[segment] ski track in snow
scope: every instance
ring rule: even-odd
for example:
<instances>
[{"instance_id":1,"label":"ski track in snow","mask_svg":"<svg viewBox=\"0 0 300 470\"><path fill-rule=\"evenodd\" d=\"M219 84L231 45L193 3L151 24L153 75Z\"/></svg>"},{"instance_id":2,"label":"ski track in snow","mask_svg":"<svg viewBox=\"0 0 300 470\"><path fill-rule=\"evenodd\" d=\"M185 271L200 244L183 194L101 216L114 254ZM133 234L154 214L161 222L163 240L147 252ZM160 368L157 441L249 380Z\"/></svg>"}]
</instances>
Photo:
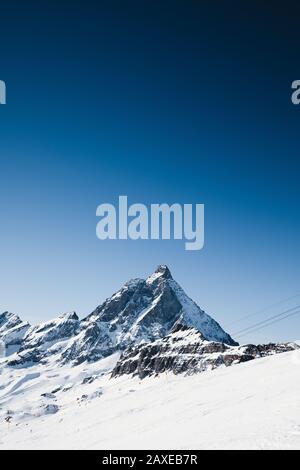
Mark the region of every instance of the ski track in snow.
<instances>
[{"instance_id":1,"label":"ski track in snow","mask_svg":"<svg viewBox=\"0 0 300 470\"><path fill-rule=\"evenodd\" d=\"M35 366L25 369L0 368L0 449L183 449L300 449L300 369L299 351L294 351L192 376L175 376L170 373L141 380L125 376L111 380L108 372L115 365L118 354L92 364L84 364L72 368L68 366L58 367L54 363L42 366ZM48 414L45 407L56 404L59 410L54 414ZM5 420L8 411L12 418L9 424ZM40 396L55 391L54 396ZM85 378L91 383L82 383Z\"/></svg>"}]
</instances>

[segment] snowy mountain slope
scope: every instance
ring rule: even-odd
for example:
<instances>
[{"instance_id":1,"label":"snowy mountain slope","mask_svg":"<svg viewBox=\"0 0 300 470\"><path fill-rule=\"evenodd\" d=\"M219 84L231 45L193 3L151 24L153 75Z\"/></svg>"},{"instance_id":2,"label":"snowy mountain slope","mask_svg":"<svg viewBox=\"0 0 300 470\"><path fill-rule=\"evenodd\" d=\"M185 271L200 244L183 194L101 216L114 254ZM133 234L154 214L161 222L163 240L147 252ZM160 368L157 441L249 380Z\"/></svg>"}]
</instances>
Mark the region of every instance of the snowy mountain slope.
<instances>
[{"instance_id":1,"label":"snowy mountain slope","mask_svg":"<svg viewBox=\"0 0 300 470\"><path fill-rule=\"evenodd\" d=\"M67 366L58 368L51 362L44 366L36 365L28 371L6 368L1 371L0 402L0 449L67 449L223 449L300 449L300 406L299 402L300 388L300 352L294 351L260 359L232 367L219 369L187 377L167 373L142 380L125 376L110 380L108 372L115 364L117 357L113 356L94 363L80 365L74 369ZM4 421L6 416L12 416L8 421Z\"/></svg>"}]
</instances>

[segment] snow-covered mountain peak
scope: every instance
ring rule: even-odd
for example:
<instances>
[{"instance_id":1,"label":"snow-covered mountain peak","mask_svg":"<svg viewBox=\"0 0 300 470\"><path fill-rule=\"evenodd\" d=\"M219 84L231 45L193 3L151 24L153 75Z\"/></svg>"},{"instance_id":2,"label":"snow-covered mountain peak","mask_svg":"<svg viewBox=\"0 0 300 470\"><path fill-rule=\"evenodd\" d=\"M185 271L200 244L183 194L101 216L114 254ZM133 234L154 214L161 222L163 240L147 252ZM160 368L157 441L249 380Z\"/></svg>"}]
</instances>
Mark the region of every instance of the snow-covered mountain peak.
<instances>
[{"instance_id":1,"label":"snow-covered mountain peak","mask_svg":"<svg viewBox=\"0 0 300 470\"><path fill-rule=\"evenodd\" d=\"M79 334L70 340L67 348L62 354L64 363L70 361L77 363L85 361L96 360L116 352L124 350L126 347L163 338L167 335L179 324L196 328L207 340L224 342L230 345L238 344L221 328L221 326L202 310L188 297L180 286L173 278L168 267L164 265L160 265L153 274L146 279L134 279L124 284L124 286L99 306L81 322Z\"/></svg>"},{"instance_id":2,"label":"snow-covered mountain peak","mask_svg":"<svg viewBox=\"0 0 300 470\"><path fill-rule=\"evenodd\" d=\"M148 285L152 285L158 281L166 280L168 279L172 279L172 276L168 266L164 265L159 265L153 274L151 275L147 278L146 282Z\"/></svg>"}]
</instances>

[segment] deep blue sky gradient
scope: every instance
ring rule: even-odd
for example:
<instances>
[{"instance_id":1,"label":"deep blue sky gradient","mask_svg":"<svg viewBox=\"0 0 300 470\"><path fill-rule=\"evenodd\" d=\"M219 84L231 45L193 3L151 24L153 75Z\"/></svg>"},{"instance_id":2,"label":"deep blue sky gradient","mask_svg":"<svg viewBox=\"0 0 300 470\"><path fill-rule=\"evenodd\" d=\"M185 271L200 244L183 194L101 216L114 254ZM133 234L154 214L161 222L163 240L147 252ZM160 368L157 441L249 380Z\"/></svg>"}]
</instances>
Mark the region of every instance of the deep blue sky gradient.
<instances>
[{"instance_id":1,"label":"deep blue sky gradient","mask_svg":"<svg viewBox=\"0 0 300 470\"><path fill-rule=\"evenodd\" d=\"M73 310L84 316L131 277L147 277L159 263L166 263L190 296L232 332L300 302L300 297L263 313L248 322L234 324L241 317L300 292L299 219L300 191L299 187L300 149L299 141L300 109L291 103L291 81L300 78L298 7L288 1L282 9L255 3L242 9L241 2L219 1L214 7L191 1L112 1L93 2L12 2L1 7L0 52L0 78L7 83L7 106L0 106L0 204L1 224L0 247L0 310L10 310L33 322L51 318L64 311ZM131 203L204 203L206 207L206 246L201 252L186 252L182 241L99 241L95 234L97 205L103 202L116 203L119 194L127 194ZM300 338L300 315L243 339L249 341L290 340Z\"/></svg>"}]
</instances>

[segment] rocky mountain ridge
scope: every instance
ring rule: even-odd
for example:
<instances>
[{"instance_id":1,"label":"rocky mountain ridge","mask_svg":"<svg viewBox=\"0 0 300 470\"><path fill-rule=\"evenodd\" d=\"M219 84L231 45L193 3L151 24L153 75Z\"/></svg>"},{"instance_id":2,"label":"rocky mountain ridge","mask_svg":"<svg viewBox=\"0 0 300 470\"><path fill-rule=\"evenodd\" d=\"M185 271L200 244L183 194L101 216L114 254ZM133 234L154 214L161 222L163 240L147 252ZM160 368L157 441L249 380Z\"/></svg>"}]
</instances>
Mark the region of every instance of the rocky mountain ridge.
<instances>
[{"instance_id":1,"label":"rocky mountain ridge","mask_svg":"<svg viewBox=\"0 0 300 470\"><path fill-rule=\"evenodd\" d=\"M161 264L154 273L146 279L133 279L128 282L117 292L100 305L84 319L80 320L74 312L62 315L55 319L31 327L28 323L24 323L16 316L3 314L3 329L0 333L0 339L6 343L6 336L14 332L13 328L18 328L19 335L16 343L19 349L6 362L11 366L24 366L46 361L50 358L55 358L61 364L71 363L75 365L86 361L91 362L108 356L118 351L122 351L130 346L155 341L168 335L178 324L193 327L200 332L209 341L217 341L230 345L238 344L221 327L218 323L193 302L173 278L167 266Z\"/></svg>"},{"instance_id":2,"label":"rocky mountain ridge","mask_svg":"<svg viewBox=\"0 0 300 470\"><path fill-rule=\"evenodd\" d=\"M224 343L212 341L207 341L203 335L196 329L181 325L177 325L177 327L168 335L164 338L156 341L127 348L122 354L120 358L112 372L112 377L117 377L123 375L128 375L137 376L141 379L151 376L155 376L167 372L173 372L175 375L180 374L190 375L208 370L212 370L218 367L227 367L232 365L250 361L258 358L280 353L292 351L300 348L296 343L283 343L279 344L271 343L263 345L255 345L251 344L240 346L231 346Z\"/></svg>"},{"instance_id":3,"label":"rocky mountain ridge","mask_svg":"<svg viewBox=\"0 0 300 470\"><path fill-rule=\"evenodd\" d=\"M267 355L298 349L296 344L279 344L239 346L221 327L218 323L201 309L194 301L189 298L180 286L173 278L167 266L161 264L153 274L146 279L131 279L117 292L107 299L85 318L80 320L75 312L63 314L52 320L31 326L12 313L6 312L0 315L0 341L5 345L7 358L1 360L1 365L22 368L46 364L51 361L60 366L68 364L74 366L84 363L91 363L110 356L116 353L121 356L112 373L113 377L125 374L137 375L141 378L169 371L178 374L191 374L222 366L227 366Z\"/></svg>"}]
</instances>

